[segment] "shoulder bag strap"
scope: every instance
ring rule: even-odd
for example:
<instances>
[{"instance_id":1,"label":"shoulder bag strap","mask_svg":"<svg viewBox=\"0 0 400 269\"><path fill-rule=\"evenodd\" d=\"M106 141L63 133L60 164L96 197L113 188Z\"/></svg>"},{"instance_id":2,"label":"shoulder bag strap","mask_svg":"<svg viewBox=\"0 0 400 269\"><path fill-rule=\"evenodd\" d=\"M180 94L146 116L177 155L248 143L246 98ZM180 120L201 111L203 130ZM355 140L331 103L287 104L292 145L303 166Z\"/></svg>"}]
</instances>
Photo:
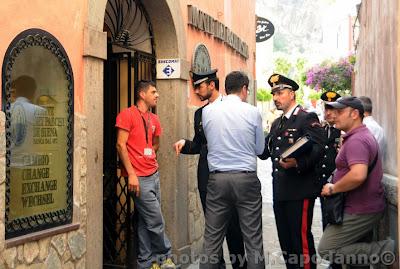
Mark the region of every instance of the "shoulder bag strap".
<instances>
[{"instance_id":1,"label":"shoulder bag strap","mask_svg":"<svg viewBox=\"0 0 400 269\"><path fill-rule=\"evenodd\" d=\"M370 163L372 164L368 166L368 174L366 175L369 175L374 168L378 159L379 151L380 150L378 150L372 163Z\"/></svg>"}]
</instances>

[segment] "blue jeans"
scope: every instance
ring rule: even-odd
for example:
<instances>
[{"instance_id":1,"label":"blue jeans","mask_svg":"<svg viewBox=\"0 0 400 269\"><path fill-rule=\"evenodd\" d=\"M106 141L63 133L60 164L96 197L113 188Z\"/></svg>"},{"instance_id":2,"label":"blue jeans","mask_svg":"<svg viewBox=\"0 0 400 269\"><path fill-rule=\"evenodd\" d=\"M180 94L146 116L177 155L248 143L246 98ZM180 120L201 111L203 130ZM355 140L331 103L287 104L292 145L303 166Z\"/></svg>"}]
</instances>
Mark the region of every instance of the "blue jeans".
<instances>
[{"instance_id":1,"label":"blue jeans","mask_svg":"<svg viewBox=\"0 0 400 269\"><path fill-rule=\"evenodd\" d=\"M157 172L152 175L145 177L139 177L140 192L140 196L134 198L135 203L135 207L138 213L138 269L146 269L151 267L152 262L166 259L171 256L171 244L165 233L165 225L161 210L160 184L159 179L159 172Z\"/></svg>"}]
</instances>

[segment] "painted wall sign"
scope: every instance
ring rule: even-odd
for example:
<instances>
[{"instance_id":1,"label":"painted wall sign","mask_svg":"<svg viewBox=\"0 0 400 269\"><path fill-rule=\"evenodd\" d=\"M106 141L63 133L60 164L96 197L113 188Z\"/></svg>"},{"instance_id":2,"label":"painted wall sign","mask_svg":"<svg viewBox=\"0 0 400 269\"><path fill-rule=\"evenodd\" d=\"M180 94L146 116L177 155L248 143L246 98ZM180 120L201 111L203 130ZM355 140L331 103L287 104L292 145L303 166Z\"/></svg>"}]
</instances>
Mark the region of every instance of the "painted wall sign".
<instances>
[{"instance_id":1,"label":"painted wall sign","mask_svg":"<svg viewBox=\"0 0 400 269\"><path fill-rule=\"evenodd\" d=\"M157 63L156 67L157 71L157 79L173 79L180 78L180 72L181 74L180 67L180 59L157 59Z\"/></svg>"},{"instance_id":2,"label":"painted wall sign","mask_svg":"<svg viewBox=\"0 0 400 269\"><path fill-rule=\"evenodd\" d=\"M256 41L257 43L265 41L269 39L274 33L274 26L270 21L266 19L261 17L257 17L256 26Z\"/></svg>"},{"instance_id":3,"label":"painted wall sign","mask_svg":"<svg viewBox=\"0 0 400 269\"><path fill-rule=\"evenodd\" d=\"M188 24L199 30L207 33L214 36L214 38L226 43L230 47L237 52L246 59L248 59L249 55L248 47L247 43L242 40L225 25L209 15L198 9L194 6L188 4L188 18L189 16Z\"/></svg>"}]
</instances>

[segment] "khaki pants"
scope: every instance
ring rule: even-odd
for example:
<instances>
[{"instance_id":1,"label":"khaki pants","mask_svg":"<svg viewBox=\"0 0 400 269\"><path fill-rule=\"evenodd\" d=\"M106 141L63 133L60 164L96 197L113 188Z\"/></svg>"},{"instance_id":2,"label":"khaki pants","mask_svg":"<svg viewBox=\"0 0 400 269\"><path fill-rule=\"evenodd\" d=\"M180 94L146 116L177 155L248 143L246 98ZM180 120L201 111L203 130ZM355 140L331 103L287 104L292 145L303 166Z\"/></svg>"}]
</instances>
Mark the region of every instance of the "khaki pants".
<instances>
[{"instance_id":1,"label":"khaki pants","mask_svg":"<svg viewBox=\"0 0 400 269\"><path fill-rule=\"evenodd\" d=\"M343 224L341 225L333 225L329 224L326 228L319 243L318 250L319 253L322 258L339 264L374 264L381 261L379 260L390 251L393 253L394 244L393 240L385 240L377 242L358 242L376 227L383 216L383 212L379 212L381 213L358 215L345 214Z\"/></svg>"}]
</instances>

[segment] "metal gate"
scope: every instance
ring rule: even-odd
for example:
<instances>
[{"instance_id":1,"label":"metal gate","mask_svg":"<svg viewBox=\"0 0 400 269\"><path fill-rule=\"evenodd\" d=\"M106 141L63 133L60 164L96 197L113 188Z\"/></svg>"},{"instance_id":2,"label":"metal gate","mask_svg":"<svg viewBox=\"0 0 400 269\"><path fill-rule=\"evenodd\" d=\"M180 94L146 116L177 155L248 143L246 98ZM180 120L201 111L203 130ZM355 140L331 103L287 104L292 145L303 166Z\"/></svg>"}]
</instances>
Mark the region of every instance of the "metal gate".
<instances>
[{"instance_id":1,"label":"metal gate","mask_svg":"<svg viewBox=\"0 0 400 269\"><path fill-rule=\"evenodd\" d=\"M155 80L155 59L154 55L136 51L132 51L120 53L112 53L110 45L108 58L104 66L104 116L103 179L103 268L136 268L136 246L137 238L136 219L133 200L130 194L127 190L127 178L121 177L121 173L118 165L118 159L116 147L116 135L115 120L117 115L121 110L134 104L135 100L134 85L136 81L143 80Z\"/></svg>"}]
</instances>

